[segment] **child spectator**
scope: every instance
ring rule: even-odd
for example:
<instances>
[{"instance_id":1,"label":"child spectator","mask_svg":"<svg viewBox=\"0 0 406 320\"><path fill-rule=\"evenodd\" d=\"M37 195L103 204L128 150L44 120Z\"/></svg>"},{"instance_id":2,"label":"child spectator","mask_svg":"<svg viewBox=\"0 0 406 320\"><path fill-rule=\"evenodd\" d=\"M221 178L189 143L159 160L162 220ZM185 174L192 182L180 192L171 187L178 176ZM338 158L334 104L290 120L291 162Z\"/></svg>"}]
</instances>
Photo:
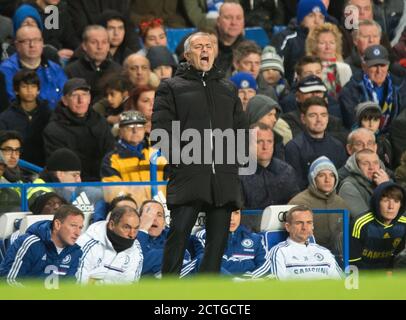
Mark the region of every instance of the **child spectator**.
<instances>
[{"instance_id":1,"label":"child spectator","mask_svg":"<svg viewBox=\"0 0 406 320\"><path fill-rule=\"evenodd\" d=\"M129 92L131 88L131 83L128 78L119 74L112 74L106 81L104 87L104 92L106 99L105 103L100 102L95 104L93 107L95 111L104 116L110 125L113 125L119 122L119 115L124 111L124 107L129 97Z\"/></svg>"},{"instance_id":2,"label":"child spectator","mask_svg":"<svg viewBox=\"0 0 406 320\"><path fill-rule=\"evenodd\" d=\"M392 168L392 164L393 156L392 147L391 143L388 138L388 134L380 132L380 127L382 116L382 111L378 104L374 102L369 101L362 103L358 104L356 108L356 127L360 127L370 129L375 135L378 148L377 149L377 153L379 157L384 163L386 168Z\"/></svg>"},{"instance_id":3,"label":"child spectator","mask_svg":"<svg viewBox=\"0 0 406 320\"><path fill-rule=\"evenodd\" d=\"M45 158L42 135L43 130L48 123L51 112L46 101L39 100L40 86L40 80L35 71L29 70L21 70L14 75L13 80L13 87L16 95L16 99L7 110L0 114L0 130L15 130L19 132L23 139L24 149L21 158L39 166L45 165Z\"/></svg>"},{"instance_id":4,"label":"child spectator","mask_svg":"<svg viewBox=\"0 0 406 320\"><path fill-rule=\"evenodd\" d=\"M266 83L274 88L279 100L285 96L289 93L290 89L286 79L284 77L284 71L283 60L276 52L276 48L269 46L264 48L261 58L260 75Z\"/></svg>"}]
</instances>

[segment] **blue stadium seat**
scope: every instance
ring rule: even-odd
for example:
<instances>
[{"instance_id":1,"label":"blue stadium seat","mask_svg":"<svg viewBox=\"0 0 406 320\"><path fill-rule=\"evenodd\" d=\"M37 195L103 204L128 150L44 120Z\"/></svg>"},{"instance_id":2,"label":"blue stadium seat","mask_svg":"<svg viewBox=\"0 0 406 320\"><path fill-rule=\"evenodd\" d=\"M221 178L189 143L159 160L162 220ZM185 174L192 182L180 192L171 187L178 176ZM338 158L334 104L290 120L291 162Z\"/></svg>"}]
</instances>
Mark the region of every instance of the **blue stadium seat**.
<instances>
[{"instance_id":1,"label":"blue stadium seat","mask_svg":"<svg viewBox=\"0 0 406 320\"><path fill-rule=\"evenodd\" d=\"M178 45L183 38L187 35L196 31L196 28L167 28L166 30L168 46L169 50L174 53Z\"/></svg>"},{"instance_id":2,"label":"blue stadium seat","mask_svg":"<svg viewBox=\"0 0 406 320\"><path fill-rule=\"evenodd\" d=\"M269 38L267 34L263 28L261 27L247 27L249 28L245 28L245 38L251 40L255 41L261 48L263 48L268 45L269 45Z\"/></svg>"}]
</instances>

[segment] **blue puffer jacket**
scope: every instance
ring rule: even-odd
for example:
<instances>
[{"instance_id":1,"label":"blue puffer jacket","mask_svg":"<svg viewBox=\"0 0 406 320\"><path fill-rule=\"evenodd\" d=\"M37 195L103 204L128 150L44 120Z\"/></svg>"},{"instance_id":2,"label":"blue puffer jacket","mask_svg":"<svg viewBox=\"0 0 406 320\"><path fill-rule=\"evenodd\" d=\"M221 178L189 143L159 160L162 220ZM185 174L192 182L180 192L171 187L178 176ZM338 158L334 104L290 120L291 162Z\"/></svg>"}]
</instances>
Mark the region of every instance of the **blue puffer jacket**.
<instances>
[{"instance_id":1,"label":"blue puffer jacket","mask_svg":"<svg viewBox=\"0 0 406 320\"><path fill-rule=\"evenodd\" d=\"M243 226L241 225L232 233L230 233L225 251L222 258L221 269L221 274L232 275L241 275L252 278L257 278L266 275L270 268L270 261L266 255L266 251L264 246L263 239L259 234L251 232ZM197 254L198 266L203 255L206 236L206 230L200 230L193 239L193 243Z\"/></svg>"},{"instance_id":2,"label":"blue puffer jacket","mask_svg":"<svg viewBox=\"0 0 406 320\"><path fill-rule=\"evenodd\" d=\"M25 234L19 237L8 250L5 258L0 266L0 276L6 277L9 284L16 284L18 279L23 278L45 277L57 272L58 276L74 276L77 270L80 257L82 256L82 251L78 245L68 246L64 248L60 254L58 254L55 246L51 239L51 229L52 221L39 221L32 225Z\"/></svg>"},{"instance_id":3,"label":"blue puffer jacket","mask_svg":"<svg viewBox=\"0 0 406 320\"><path fill-rule=\"evenodd\" d=\"M44 61L44 58L40 65L37 69L36 72L40 80L40 91L39 98L42 100L48 100L50 109L54 109L62 96L63 87L67 79L66 75L62 68L57 64L51 61ZM0 66L0 70L5 76L7 93L10 101L16 100L15 93L13 87L13 78L16 73L22 69L17 53L14 54L8 59L2 62Z\"/></svg>"}]
</instances>

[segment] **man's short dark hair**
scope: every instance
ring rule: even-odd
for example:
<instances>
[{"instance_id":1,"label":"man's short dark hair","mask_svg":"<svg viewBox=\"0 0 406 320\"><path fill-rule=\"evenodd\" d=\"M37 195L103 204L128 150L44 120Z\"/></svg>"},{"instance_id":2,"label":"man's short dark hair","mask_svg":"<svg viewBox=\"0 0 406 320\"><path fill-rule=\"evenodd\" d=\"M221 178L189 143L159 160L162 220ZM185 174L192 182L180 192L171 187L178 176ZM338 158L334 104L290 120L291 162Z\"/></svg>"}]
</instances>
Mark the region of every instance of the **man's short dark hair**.
<instances>
[{"instance_id":1,"label":"man's short dark hair","mask_svg":"<svg viewBox=\"0 0 406 320\"><path fill-rule=\"evenodd\" d=\"M82 211L76 207L72 205L61 205L63 206L59 207L57 211L55 212L52 224L53 227L55 220L59 220L62 224L68 216L81 216L84 220L84 215Z\"/></svg>"},{"instance_id":2,"label":"man's short dark hair","mask_svg":"<svg viewBox=\"0 0 406 320\"><path fill-rule=\"evenodd\" d=\"M380 199L384 198L385 197L398 201L402 202L404 196L402 191L399 186L391 186L389 187L383 191L383 192Z\"/></svg>"},{"instance_id":3,"label":"man's short dark hair","mask_svg":"<svg viewBox=\"0 0 406 320\"><path fill-rule=\"evenodd\" d=\"M104 93L107 94L107 90L115 90L121 92L129 91L132 89L132 85L129 79L125 76L121 74L118 74L114 73L109 75L103 80L102 80L104 85L103 87L104 89Z\"/></svg>"},{"instance_id":4,"label":"man's short dark hair","mask_svg":"<svg viewBox=\"0 0 406 320\"><path fill-rule=\"evenodd\" d=\"M257 122L253 124L250 127L250 129L253 129L258 128L260 130L268 130L272 131L272 128L268 125L261 122Z\"/></svg>"},{"instance_id":5,"label":"man's short dark hair","mask_svg":"<svg viewBox=\"0 0 406 320\"><path fill-rule=\"evenodd\" d=\"M138 207L138 205L135 199L129 194L124 194L126 195L121 195L114 198L112 200L110 203L109 207L109 211L112 211L115 207L116 209L117 204L122 201L128 201L133 202L136 206L137 209Z\"/></svg>"},{"instance_id":6,"label":"man's short dark hair","mask_svg":"<svg viewBox=\"0 0 406 320\"><path fill-rule=\"evenodd\" d=\"M31 70L24 69L19 71L14 75L13 80L13 87L14 91L18 91L22 83L27 85L31 85L33 84L37 86L39 91L40 87L40 80L36 72L32 70Z\"/></svg>"},{"instance_id":7,"label":"man's short dark hair","mask_svg":"<svg viewBox=\"0 0 406 320\"><path fill-rule=\"evenodd\" d=\"M382 112L379 110L375 108L368 108L368 109L362 112L359 118L359 122L360 124L362 120L370 120L375 119L373 120L379 119L381 118Z\"/></svg>"},{"instance_id":8,"label":"man's short dark hair","mask_svg":"<svg viewBox=\"0 0 406 320\"><path fill-rule=\"evenodd\" d=\"M315 56L304 56L298 61L295 67L295 72L300 78L303 71L303 66L309 64L317 63L321 65L322 65L321 59L319 57Z\"/></svg>"},{"instance_id":9,"label":"man's short dark hair","mask_svg":"<svg viewBox=\"0 0 406 320\"><path fill-rule=\"evenodd\" d=\"M287 211L285 215L284 216L284 221L288 223L291 223L293 218L293 214L296 212L300 212L307 211L311 212L313 215L311 208L305 205L298 205L294 207L293 207Z\"/></svg>"},{"instance_id":10,"label":"man's short dark hair","mask_svg":"<svg viewBox=\"0 0 406 320\"><path fill-rule=\"evenodd\" d=\"M328 105L325 99L320 97L314 96L307 99L301 104L300 109L302 114L306 114L308 110L311 106L316 106L314 105L325 107L328 111Z\"/></svg>"},{"instance_id":11,"label":"man's short dark hair","mask_svg":"<svg viewBox=\"0 0 406 320\"><path fill-rule=\"evenodd\" d=\"M142 215L144 209L146 205L150 203L154 203L159 204L162 208L164 212L164 208L162 203L158 201L152 199L150 200L145 200L142 204L139 210L140 215Z\"/></svg>"},{"instance_id":12,"label":"man's short dark hair","mask_svg":"<svg viewBox=\"0 0 406 320\"><path fill-rule=\"evenodd\" d=\"M235 61L239 61L251 54L257 54L261 57L262 52L260 47L254 41L248 40L243 40L245 41L241 41L233 51L233 60Z\"/></svg>"},{"instance_id":13,"label":"man's short dark hair","mask_svg":"<svg viewBox=\"0 0 406 320\"><path fill-rule=\"evenodd\" d=\"M23 145L23 138L21 134L17 131L13 130L3 130L1 131L0 132L0 146L7 141L12 140L17 140L19 141L21 146Z\"/></svg>"},{"instance_id":14,"label":"man's short dark hair","mask_svg":"<svg viewBox=\"0 0 406 320\"><path fill-rule=\"evenodd\" d=\"M112 221L113 221L115 225L119 224L120 221L123 216L127 213L134 213L137 217L141 217L140 216L136 209L133 208L128 206L124 206L122 207L117 207L112 210L110 215L109 222Z\"/></svg>"}]
</instances>

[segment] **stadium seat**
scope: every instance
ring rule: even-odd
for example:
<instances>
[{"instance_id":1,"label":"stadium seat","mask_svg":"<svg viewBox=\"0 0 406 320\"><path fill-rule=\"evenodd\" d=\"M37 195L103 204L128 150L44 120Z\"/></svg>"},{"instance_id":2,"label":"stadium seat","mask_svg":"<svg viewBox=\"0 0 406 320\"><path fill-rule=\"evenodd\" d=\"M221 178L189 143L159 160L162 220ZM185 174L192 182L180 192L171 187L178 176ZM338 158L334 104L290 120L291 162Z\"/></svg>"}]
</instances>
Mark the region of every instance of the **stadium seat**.
<instances>
[{"instance_id":1,"label":"stadium seat","mask_svg":"<svg viewBox=\"0 0 406 320\"><path fill-rule=\"evenodd\" d=\"M288 235L287 231L283 230L278 230L280 231L269 231L260 233L264 240L265 248L268 252L276 245L281 242L285 241L287 239ZM308 238L309 243L316 243L315 237L313 235Z\"/></svg>"},{"instance_id":2,"label":"stadium seat","mask_svg":"<svg viewBox=\"0 0 406 320\"><path fill-rule=\"evenodd\" d=\"M268 45L269 45L269 38L267 34L263 28L261 27L249 27L245 28L245 38L254 41L262 48L263 48Z\"/></svg>"},{"instance_id":3,"label":"stadium seat","mask_svg":"<svg viewBox=\"0 0 406 320\"><path fill-rule=\"evenodd\" d=\"M174 53L178 45L185 36L192 33L196 31L196 28L168 28L166 29L167 39L167 45L170 50L170 51Z\"/></svg>"},{"instance_id":4,"label":"stadium seat","mask_svg":"<svg viewBox=\"0 0 406 320\"><path fill-rule=\"evenodd\" d=\"M13 232L17 230L18 229L15 227L15 223L17 219L18 220L22 219L28 215L32 215L32 213L30 212L9 212L0 216L0 239L5 239L10 237Z\"/></svg>"},{"instance_id":5,"label":"stadium seat","mask_svg":"<svg viewBox=\"0 0 406 320\"><path fill-rule=\"evenodd\" d=\"M273 206L269 206L265 208L262 214L262 217L260 229L262 231L284 231L283 213L287 211L291 208L295 206L293 205L275 205Z\"/></svg>"},{"instance_id":6,"label":"stadium seat","mask_svg":"<svg viewBox=\"0 0 406 320\"><path fill-rule=\"evenodd\" d=\"M46 220L53 220L54 215L28 215L23 218L20 227L19 231L20 229L21 234L25 233L29 226L39 221Z\"/></svg>"},{"instance_id":7,"label":"stadium seat","mask_svg":"<svg viewBox=\"0 0 406 320\"><path fill-rule=\"evenodd\" d=\"M82 232L83 234L86 231L92 220L93 214L94 213L83 212L84 216L84 220Z\"/></svg>"}]
</instances>

